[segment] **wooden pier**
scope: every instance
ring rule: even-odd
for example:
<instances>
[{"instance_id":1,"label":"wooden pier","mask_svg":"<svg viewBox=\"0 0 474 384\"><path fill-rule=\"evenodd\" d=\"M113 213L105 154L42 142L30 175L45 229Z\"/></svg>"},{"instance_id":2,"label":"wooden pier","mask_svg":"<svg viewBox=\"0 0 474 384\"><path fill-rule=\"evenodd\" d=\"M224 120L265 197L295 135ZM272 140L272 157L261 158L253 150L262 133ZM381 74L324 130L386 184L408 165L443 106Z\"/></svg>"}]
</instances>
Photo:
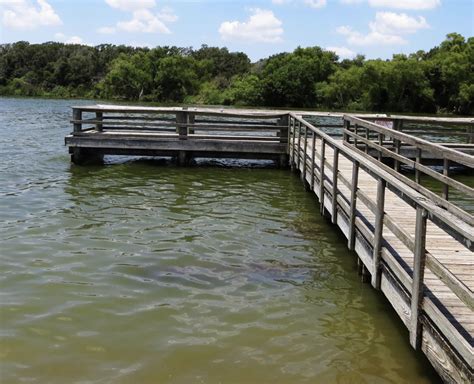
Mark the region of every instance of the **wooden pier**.
<instances>
[{"instance_id":1,"label":"wooden pier","mask_svg":"<svg viewBox=\"0 0 474 384\"><path fill-rule=\"evenodd\" d=\"M174 156L184 166L192 157L225 157L274 159L280 166L289 165L293 171L299 172L306 188L318 196L321 212L346 235L348 248L357 254L360 275L385 295L408 330L407 341L416 349L421 349L444 381L448 383L472 383L474 379L474 351L473 346L474 324L474 237L472 209L474 205L474 188L451 177L453 167L462 167L472 174L474 158L471 154L473 139L473 119L445 119L374 115L355 116L351 115L299 112L100 106L73 108L74 131L65 138L74 162L100 161L104 154ZM403 123L407 121L464 126L457 132L467 140L451 145L436 144L403 129ZM316 126L308 121L311 117L336 117L339 123L334 126ZM441 193L436 193L422 184L427 176L441 184ZM426 159L441 159L442 168L439 173L427 164ZM451 195L461 196L470 208L460 204ZM413 178L404 172L408 168L413 170ZM456 145L461 146L465 152L456 149Z\"/></svg>"}]
</instances>

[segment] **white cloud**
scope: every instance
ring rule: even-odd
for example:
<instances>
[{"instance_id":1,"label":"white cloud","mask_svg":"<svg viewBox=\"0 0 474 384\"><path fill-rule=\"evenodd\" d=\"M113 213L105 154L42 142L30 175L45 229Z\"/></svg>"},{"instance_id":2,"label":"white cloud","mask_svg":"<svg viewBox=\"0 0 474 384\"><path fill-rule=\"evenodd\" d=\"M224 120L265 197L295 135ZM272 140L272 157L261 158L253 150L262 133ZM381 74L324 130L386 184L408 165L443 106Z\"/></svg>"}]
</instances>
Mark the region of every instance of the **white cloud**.
<instances>
[{"instance_id":1,"label":"white cloud","mask_svg":"<svg viewBox=\"0 0 474 384\"><path fill-rule=\"evenodd\" d=\"M354 31L351 27L347 26L342 26L337 28L337 32L342 35L346 36L348 45L353 45L361 46L378 45L397 45L406 44L406 40L401 37L397 35L387 35L376 31L372 31L365 35L357 31Z\"/></svg>"},{"instance_id":2,"label":"white cloud","mask_svg":"<svg viewBox=\"0 0 474 384\"><path fill-rule=\"evenodd\" d=\"M88 45L90 44L86 44L81 37L77 36L68 36L63 33L59 33L61 32L54 34L55 39L56 39L61 42L63 42L67 44L81 44Z\"/></svg>"},{"instance_id":3,"label":"white cloud","mask_svg":"<svg viewBox=\"0 0 474 384\"><path fill-rule=\"evenodd\" d=\"M402 36L403 35L416 33L418 30L430 28L424 17L411 17L403 13L399 14L390 12L376 12L375 21L369 23L369 33L363 34L354 30L348 26L340 26L336 31L347 38L347 43L351 45L363 46L376 45L399 45L408 43Z\"/></svg>"},{"instance_id":4,"label":"white cloud","mask_svg":"<svg viewBox=\"0 0 474 384\"><path fill-rule=\"evenodd\" d=\"M398 9L417 10L422 10L433 9L441 5L441 0L368 0L370 5L373 7L381 7Z\"/></svg>"},{"instance_id":5,"label":"white cloud","mask_svg":"<svg viewBox=\"0 0 474 384\"><path fill-rule=\"evenodd\" d=\"M41 26L55 26L62 25L62 22L60 18L48 2L44 0L31 1L25 0L0 0L0 4L3 8L2 15L2 22L5 27L16 29L34 29Z\"/></svg>"},{"instance_id":6,"label":"white cloud","mask_svg":"<svg viewBox=\"0 0 474 384\"><path fill-rule=\"evenodd\" d=\"M312 8L322 8L326 6L327 4L327 0L298 0L300 1L304 4ZM272 3L278 5L289 4L287 3L297 2L297 0L272 0Z\"/></svg>"},{"instance_id":7,"label":"white cloud","mask_svg":"<svg viewBox=\"0 0 474 384\"><path fill-rule=\"evenodd\" d=\"M154 8L156 5L155 0L105 0L106 3L113 8L119 9L123 11L131 11L131 12L136 10Z\"/></svg>"},{"instance_id":8,"label":"white cloud","mask_svg":"<svg viewBox=\"0 0 474 384\"><path fill-rule=\"evenodd\" d=\"M166 25L159 19L159 15L154 14L147 9L141 9L133 12L133 16L131 20L117 23L117 29L123 30L129 32L162 33L169 34L170 31Z\"/></svg>"},{"instance_id":9,"label":"white cloud","mask_svg":"<svg viewBox=\"0 0 474 384\"><path fill-rule=\"evenodd\" d=\"M96 31L102 34L114 34L116 32L116 28L114 27L101 27Z\"/></svg>"},{"instance_id":10,"label":"white cloud","mask_svg":"<svg viewBox=\"0 0 474 384\"><path fill-rule=\"evenodd\" d=\"M343 46L342 47L330 46L325 48L327 49L325 50L334 52L341 58L352 58L356 56L356 52L355 52L348 48Z\"/></svg>"},{"instance_id":11,"label":"white cloud","mask_svg":"<svg viewBox=\"0 0 474 384\"><path fill-rule=\"evenodd\" d=\"M359 4L364 2L366 0L340 0L340 3L345 4Z\"/></svg>"},{"instance_id":12,"label":"white cloud","mask_svg":"<svg viewBox=\"0 0 474 384\"><path fill-rule=\"evenodd\" d=\"M391 12L377 12L375 21L370 24L370 29L385 34L409 34L417 32L420 29L427 29L429 26L424 17L420 16L418 18L414 17L411 17L404 13L399 14Z\"/></svg>"},{"instance_id":13,"label":"white cloud","mask_svg":"<svg viewBox=\"0 0 474 384\"><path fill-rule=\"evenodd\" d=\"M219 30L222 39L227 40L242 40L248 42L276 43L282 41L282 36L284 32L281 21L276 17L272 11L260 9L252 9L252 14L247 21L243 22L237 21L226 21L221 24Z\"/></svg>"},{"instance_id":14,"label":"white cloud","mask_svg":"<svg viewBox=\"0 0 474 384\"><path fill-rule=\"evenodd\" d=\"M441 5L441 0L340 0L340 3L345 4L360 4L367 1L371 7L384 8L400 9L413 10L426 10L433 9Z\"/></svg>"},{"instance_id":15,"label":"white cloud","mask_svg":"<svg viewBox=\"0 0 474 384\"><path fill-rule=\"evenodd\" d=\"M152 10L156 5L155 0L105 0L108 5L114 8L131 13L131 20L117 22L115 26L105 26L98 29L97 32L104 34L112 34L120 30L128 32L153 33L160 33L167 34L172 33L168 27L167 24L175 22L178 18L170 7L163 7L159 12L153 12Z\"/></svg>"},{"instance_id":16,"label":"white cloud","mask_svg":"<svg viewBox=\"0 0 474 384\"><path fill-rule=\"evenodd\" d=\"M321 8L326 6L327 2L327 0L304 0L304 3L310 7L313 8Z\"/></svg>"}]
</instances>

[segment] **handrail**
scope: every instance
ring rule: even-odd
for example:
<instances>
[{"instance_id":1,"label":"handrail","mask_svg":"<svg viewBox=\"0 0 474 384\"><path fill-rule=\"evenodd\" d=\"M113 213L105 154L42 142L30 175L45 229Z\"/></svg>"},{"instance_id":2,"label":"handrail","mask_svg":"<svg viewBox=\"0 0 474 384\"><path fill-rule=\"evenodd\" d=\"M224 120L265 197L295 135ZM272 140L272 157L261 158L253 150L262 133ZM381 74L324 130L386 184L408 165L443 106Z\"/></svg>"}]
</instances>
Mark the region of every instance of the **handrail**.
<instances>
[{"instance_id":1,"label":"handrail","mask_svg":"<svg viewBox=\"0 0 474 384\"><path fill-rule=\"evenodd\" d=\"M337 194L337 181L338 177L337 160L340 153L353 163L352 181L345 183L350 183L351 195L349 199L347 211L349 223L349 248L354 249L356 218L355 211L356 201L359 196L357 184L359 169L363 169L378 180L377 199L376 203L365 196L363 197L370 200L369 209L376 209L374 233L369 241L373 244L374 249L373 254L373 285L380 284L380 270L379 265L381 258L383 227L387 220L384 210L384 196L386 187L416 209L417 215L414 242L401 230L404 235L401 240L414 254L413 276L411 280L411 316L409 324L411 344L416 348L421 344L420 319L423 307L424 289L424 272L426 267L436 276L447 285L453 294L472 310L474 306L473 292L432 255L426 249L425 243L428 219L472 251L474 234L471 226L428 200L418 192L403 184L392 174L387 172L374 162L367 162L366 157L351 148L337 141L297 115L290 113L290 128L289 135L293 134L293 139L287 142L291 146L292 164L296 161L294 156L298 156L298 169L300 161L302 145L304 146L303 176L306 177L308 129L312 132L313 147L310 155L312 171L311 178L313 184L316 148L313 141L317 135L321 140L321 153L317 155L321 161L319 168L320 181L319 194L321 205L324 201L324 185L325 181L324 168L324 146L328 145L333 148L334 154L332 190L333 208L333 223L335 212L335 205L338 201ZM304 143L301 143L301 126L304 126ZM388 225L389 229L393 229L393 225ZM298 131L298 140L295 139Z\"/></svg>"},{"instance_id":2,"label":"handrail","mask_svg":"<svg viewBox=\"0 0 474 384\"><path fill-rule=\"evenodd\" d=\"M388 173L377 165L367 162L365 157L355 152L351 149L318 129L297 115L290 113L290 116L301 124L305 125L312 131L316 133L334 148L338 148L339 152L344 154L352 159L351 161L356 162L367 172L377 178L381 178L386 180L388 185L398 192L402 199L412 206L419 205L428 210L431 220L443 229L448 229L450 234L457 239L460 239L462 244L470 250L474 250L474 234L470 225L449 212L438 206L429 200L420 193L407 186L400 183L398 179Z\"/></svg>"},{"instance_id":3,"label":"handrail","mask_svg":"<svg viewBox=\"0 0 474 384\"><path fill-rule=\"evenodd\" d=\"M474 165L474 156L457 151L398 131L394 129L389 128L351 116L344 116L344 143L356 150L370 161L376 162L387 170L386 166L379 161L384 157L393 158L395 172L389 171L396 177L450 212L472 225L474 221L474 217L468 212L449 201L449 188L452 187L470 198L474 198L474 188L454 179L449 176L452 159L472 169ZM421 163L423 151L440 156L443 160L443 174L440 173ZM420 183L420 173L429 176L443 184L443 193L441 197ZM403 142L415 146L416 156L415 161L400 154L400 146ZM412 167L415 171L415 182L400 173L400 163ZM392 138L395 152L390 148L386 147L385 137ZM367 155L369 147L377 152L378 163L374 157ZM374 141L370 137L370 132L376 132L378 140ZM365 144L365 154L358 148L358 143ZM365 128L365 137L359 134L359 128ZM348 129L352 122L356 129ZM348 139L352 137L352 142Z\"/></svg>"},{"instance_id":4,"label":"handrail","mask_svg":"<svg viewBox=\"0 0 474 384\"><path fill-rule=\"evenodd\" d=\"M351 115L345 115L344 120L372 130L414 146L418 148L432 153L442 157L443 159L447 159L464 165L470 167L474 167L474 156L469 155L440 145L421 138L415 137L402 132L373 123Z\"/></svg>"}]
</instances>

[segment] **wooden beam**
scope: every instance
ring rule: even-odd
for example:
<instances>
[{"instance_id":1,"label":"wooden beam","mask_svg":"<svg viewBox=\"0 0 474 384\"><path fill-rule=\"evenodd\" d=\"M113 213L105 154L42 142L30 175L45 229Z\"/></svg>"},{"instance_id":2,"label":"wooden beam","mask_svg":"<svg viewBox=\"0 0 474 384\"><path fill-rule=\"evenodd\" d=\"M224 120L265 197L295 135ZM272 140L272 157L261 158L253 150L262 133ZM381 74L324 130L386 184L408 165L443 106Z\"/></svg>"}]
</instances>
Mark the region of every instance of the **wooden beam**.
<instances>
[{"instance_id":1,"label":"wooden beam","mask_svg":"<svg viewBox=\"0 0 474 384\"><path fill-rule=\"evenodd\" d=\"M426 239L427 217L427 213L425 209L419 206L418 206L416 210L415 246L414 253L413 280L411 294L411 302L410 333L410 343L414 349L419 349L421 345L421 326L420 317L423 305L424 287L424 278L426 255Z\"/></svg>"},{"instance_id":2,"label":"wooden beam","mask_svg":"<svg viewBox=\"0 0 474 384\"><path fill-rule=\"evenodd\" d=\"M374 236L373 257L373 263L372 286L379 291L381 282L381 250L383 242L383 228L385 212L385 196L386 182L384 179L380 178L377 185L377 199L376 208L377 208L375 220Z\"/></svg>"},{"instance_id":3,"label":"wooden beam","mask_svg":"<svg viewBox=\"0 0 474 384\"><path fill-rule=\"evenodd\" d=\"M355 225L357 194L358 186L359 166L360 166L358 161L353 161L352 171L351 192L350 202L349 225L349 231L348 246L349 250L353 251L355 244L355 233L356 229Z\"/></svg>"}]
</instances>

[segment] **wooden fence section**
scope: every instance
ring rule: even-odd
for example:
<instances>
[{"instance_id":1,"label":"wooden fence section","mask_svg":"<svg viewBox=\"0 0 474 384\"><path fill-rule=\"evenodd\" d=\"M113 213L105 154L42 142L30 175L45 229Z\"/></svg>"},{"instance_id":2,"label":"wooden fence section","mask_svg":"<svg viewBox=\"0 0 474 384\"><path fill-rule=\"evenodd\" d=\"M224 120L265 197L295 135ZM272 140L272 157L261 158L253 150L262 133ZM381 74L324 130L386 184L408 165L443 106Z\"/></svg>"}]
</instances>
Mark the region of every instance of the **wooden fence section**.
<instances>
[{"instance_id":1,"label":"wooden fence section","mask_svg":"<svg viewBox=\"0 0 474 384\"><path fill-rule=\"evenodd\" d=\"M177 158L179 164L185 165L194 157L230 157L264 159L274 159L284 166L287 162L288 117L285 113L253 111L244 111L240 112L213 109L161 108L113 106L93 106L73 107L73 132L65 138L66 145L70 148L73 162L79 163L102 161L103 154L123 155L173 156Z\"/></svg>"},{"instance_id":2,"label":"wooden fence section","mask_svg":"<svg viewBox=\"0 0 474 384\"><path fill-rule=\"evenodd\" d=\"M360 259L362 276L370 277L373 286L383 292L409 330L410 342L414 348L421 348L445 382L460 383L470 383L473 379L473 370L474 300L473 296L474 284L474 232L471 224L454 214L437 205L363 154L324 133L295 114L290 114L289 144L291 167L299 171L308 188L316 193L320 201L321 212L330 216L334 224L338 225L347 238L349 249L354 250Z\"/></svg>"},{"instance_id":3,"label":"wooden fence section","mask_svg":"<svg viewBox=\"0 0 474 384\"><path fill-rule=\"evenodd\" d=\"M470 170L474 169L474 156L408 134L395 129L399 124L395 123L392 128L387 127L352 116L346 114L344 121L343 139L345 144L362 153L362 149L366 154L376 154L378 161L393 159L395 173L390 172L404 183L410 186L452 213L458 216L471 225L474 225L473 217L454 205L448 203L450 189L455 190L457 199L461 197L468 202L470 206L474 206L474 188L451 177L452 169L461 166ZM442 192L441 197L420 183L422 174L442 184ZM431 159L436 158L441 160L443 169L442 175L431 167L423 164L423 158L427 156ZM402 165L414 169L415 179L414 181L400 174ZM409 147L415 156L400 151L403 146Z\"/></svg>"}]
</instances>

